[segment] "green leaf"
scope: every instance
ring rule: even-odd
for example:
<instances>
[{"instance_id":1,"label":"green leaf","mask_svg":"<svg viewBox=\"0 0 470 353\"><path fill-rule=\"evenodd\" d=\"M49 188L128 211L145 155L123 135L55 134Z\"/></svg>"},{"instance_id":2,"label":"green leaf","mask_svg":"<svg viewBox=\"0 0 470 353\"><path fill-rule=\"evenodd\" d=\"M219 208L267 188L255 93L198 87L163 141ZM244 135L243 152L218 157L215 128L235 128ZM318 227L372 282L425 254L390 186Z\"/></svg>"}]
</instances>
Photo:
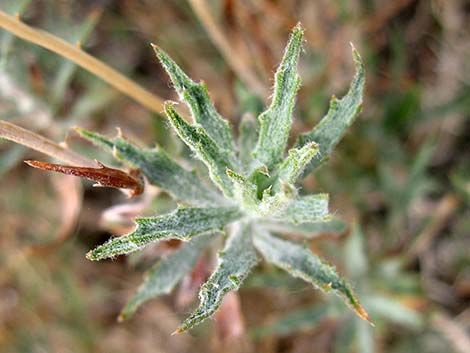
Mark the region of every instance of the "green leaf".
<instances>
[{"instance_id":1,"label":"green leaf","mask_svg":"<svg viewBox=\"0 0 470 353\"><path fill-rule=\"evenodd\" d=\"M354 121L362 107L363 97L363 93L365 82L365 72L362 60L358 52L353 47L353 57L356 69L356 73L352 81L349 91L342 99L337 99L334 95L330 102L330 107L327 114L314 128L311 132L301 135L298 140L297 146L303 146L310 142L315 142L319 144L319 157L312 159L303 174L306 175L312 171L328 158L333 149L338 143L348 128Z\"/></svg>"},{"instance_id":2,"label":"green leaf","mask_svg":"<svg viewBox=\"0 0 470 353\"><path fill-rule=\"evenodd\" d=\"M295 101L296 94L300 85L300 78L297 71L297 66L303 38L303 30L299 23L293 30L283 56L281 63L276 72L273 97L271 104L258 118L260 122L260 131L258 141L254 151L254 156L261 164L265 165L271 170L273 166L280 162L283 156L292 123L292 113Z\"/></svg>"},{"instance_id":3,"label":"green leaf","mask_svg":"<svg viewBox=\"0 0 470 353\"><path fill-rule=\"evenodd\" d=\"M289 155L280 166L278 174L278 180L294 184L297 180L306 166L311 160L319 151L319 146L314 142L310 142L300 148L293 148L289 150Z\"/></svg>"},{"instance_id":4,"label":"green leaf","mask_svg":"<svg viewBox=\"0 0 470 353\"><path fill-rule=\"evenodd\" d=\"M165 190L177 200L183 200L192 205L207 206L220 202L221 197L202 183L195 173L187 170L182 167L169 156L162 148L146 149L141 149L122 138L118 137L112 140L96 133L79 128L75 128L77 132L86 139L112 153L118 158L127 162L138 168L147 178L151 184L158 186Z\"/></svg>"},{"instance_id":5,"label":"green leaf","mask_svg":"<svg viewBox=\"0 0 470 353\"><path fill-rule=\"evenodd\" d=\"M259 216L266 217L284 217L287 207L293 202L297 194L297 192L293 185L286 183L281 183L281 190L273 195L272 194L272 188L271 186L263 191L262 198L262 202L259 204L257 212Z\"/></svg>"},{"instance_id":6,"label":"green leaf","mask_svg":"<svg viewBox=\"0 0 470 353\"><path fill-rule=\"evenodd\" d=\"M347 224L343 221L334 217L332 220L323 222L305 223L300 223L296 224L287 222L277 221L270 221L262 224L267 228L272 231L277 232L298 235L300 235L308 239L313 238L321 234L340 234L344 232L347 228Z\"/></svg>"},{"instance_id":7,"label":"green leaf","mask_svg":"<svg viewBox=\"0 0 470 353\"><path fill-rule=\"evenodd\" d=\"M285 216L284 215L283 211L285 211L289 204L293 202L293 198L295 195L295 188L291 185L284 183L281 190L277 193L273 195L271 193L272 188L270 187L261 192L261 198L258 197L259 187L250 180L241 175L236 173L229 169L228 168L227 173L234 185L234 193L235 197L242 206L244 210L256 217L265 217L275 215Z\"/></svg>"},{"instance_id":8,"label":"green leaf","mask_svg":"<svg viewBox=\"0 0 470 353\"><path fill-rule=\"evenodd\" d=\"M219 307L225 294L230 291L238 290L243 281L247 276L250 271L257 263L258 259L252 243L252 239L250 225L245 225L239 223L232 233L227 241L223 250L219 254L219 258L217 267L206 283L202 286L199 294L200 302L199 307L178 327L177 332L184 332L214 314Z\"/></svg>"},{"instance_id":9,"label":"green leaf","mask_svg":"<svg viewBox=\"0 0 470 353\"><path fill-rule=\"evenodd\" d=\"M231 128L228 122L216 110L210 98L204 83L196 83L190 79L178 65L161 49L158 46L152 45L161 64L168 74L181 100L185 102L189 107L196 122L202 125L205 131L218 145L221 148L231 152L235 152L235 147Z\"/></svg>"},{"instance_id":10,"label":"green leaf","mask_svg":"<svg viewBox=\"0 0 470 353\"><path fill-rule=\"evenodd\" d=\"M87 258L91 260L99 260L133 252L142 249L147 245L156 241L174 239L187 240L194 236L208 231L221 229L229 223L235 220L241 216L239 210L233 207L229 208L219 207L217 208L179 208L173 212L162 216L138 218L135 221L137 225L136 230L129 234L111 239L106 243L94 249L87 254Z\"/></svg>"},{"instance_id":11,"label":"green leaf","mask_svg":"<svg viewBox=\"0 0 470 353\"><path fill-rule=\"evenodd\" d=\"M338 275L335 268L324 261L305 247L279 238L272 235L258 228L258 232L254 236L254 245L266 259L269 262L283 269L295 277L298 277L312 284L317 288L327 292L331 290L337 295L362 319L369 320L369 316L358 300L350 285L344 279Z\"/></svg>"},{"instance_id":12,"label":"green leaf","mask_svg":"<svg viewBox=\"0 0 470 353\"><path fill-rule=\"evenodd\" d=\"M207 166L211 180L222 190L227 197L233 196L233 185L226 173L227 168L233 169L230 160L229 153L225 150L221 149L216 143L205 131L200 125L192 125L185 121L175 110L172 102L165 102L165 111L173 127L182 140L186 143L201 161Z\"/></svg>"},{"instance_id":13,"label":"green leaf","mask_svg":"<svg viewBox=\"0 0 470 353\"><path fill-rule=\"evenodd\" d=\"M182 245L176 250L156 263L149 271L146 276L144 281L133 296L127 303L121 312L119 319L126 320L132 316L141 304L157 296L164 294L169 294L180 280L192 269L201 254L213 238L213 233L199 236Z\"/></svg>"},{"instance_id":14,"label":"green leaf","mask_svg":"<svg viewBox=\"0 0 470 353\"><path fill-rule=\"evenodd\" d=\"M227 169L226 173L233 183L234 187L234 196L239 202L245 210L252 212L256 212L260 201L257 197L257 186L249 180L242 176L229 169Z\"/></svg>"},{"instance_id":15,"label":"green leaf","mask_svg":"<svg viewBox=\"0 0 470 353\"><path fill-rule=\"evenodd\" d=\"M328 194L318 194L314 195L302 196L293 200L289 204L286 209L275 215L272 217L293 223L297 223L310 222L308 223L326 221L332 219L328 212L328 204L329 198Z\"/></svg>"},{"instance_id":16,"label":"green leaf","mask_svg":"<svg viewBox=\"0 0 470 353\"><path fill-rule=\"evenodd\" d=\"M249 114L245 114L242 118L241 122L239 126L239 138L238 142L239 154L239 158L242 164L247 172L250 168L251 164L253 160L252 152L256 145L257 140L258 136L258 125L255 119Z\"/></svg>"}]
</instances>

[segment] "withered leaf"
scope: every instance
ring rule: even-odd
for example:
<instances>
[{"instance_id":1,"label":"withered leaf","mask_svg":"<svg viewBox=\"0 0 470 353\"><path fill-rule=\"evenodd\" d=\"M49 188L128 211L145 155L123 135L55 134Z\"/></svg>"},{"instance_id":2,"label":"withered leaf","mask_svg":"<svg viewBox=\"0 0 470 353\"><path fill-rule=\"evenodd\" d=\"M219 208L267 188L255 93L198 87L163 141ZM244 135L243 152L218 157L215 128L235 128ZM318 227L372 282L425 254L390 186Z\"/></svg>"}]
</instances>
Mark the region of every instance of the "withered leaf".
<instances>
[{"instance_id":1,"label":"withered leaf","mask_svg":"<svg viewBox=\"0 0 470 353\"><path fill-rule=\"evenodd\" d=\"M80 177L96 182L94 186L107 187L111 187L123 189L127 189L130 191L129 196L134 197L142 194L144 187L142 179L137 176L137 173L133 172L127 173L121 170L108 167L98 161L95 161L99 167L98 168L88 167L69 166L38 161L27 160L25 163L32 167L44 170L57 172Z\"/></svg>"}]
</instances>

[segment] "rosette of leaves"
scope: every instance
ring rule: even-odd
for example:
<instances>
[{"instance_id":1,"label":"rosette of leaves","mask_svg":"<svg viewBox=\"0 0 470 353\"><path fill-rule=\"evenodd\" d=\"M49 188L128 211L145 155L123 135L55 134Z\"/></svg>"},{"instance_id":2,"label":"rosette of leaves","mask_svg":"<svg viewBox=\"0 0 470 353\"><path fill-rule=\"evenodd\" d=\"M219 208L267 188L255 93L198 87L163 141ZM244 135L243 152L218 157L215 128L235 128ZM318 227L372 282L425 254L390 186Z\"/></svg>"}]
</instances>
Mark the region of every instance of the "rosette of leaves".
<instances>
[{"instance_id":1,"label":"rosette of leaves","mask_svg":"<svg viewBox=\"0 0 470 353\"><path fill-rule=\"evenodd\" d=\"M144 281L122 311L121 318L128 319L142 303L158 295L170 292L195 264L198 258L215 238L222 235L226 237L225 245L219 253L216 268L199 292L199 306L178 328L176 332L186 331L216 313L226 292L238 290L246 277L261 258L310 283L316 288L337 294L361 318L368 320L368 315L359 302L350 284L337 273L336 269L304 246L273 234L279 227L308 235L310 231L335 227L328 210L328 194L302 195L297 184L303 176L319 167L326 159L361 109L365 77L363 64L357 51L352 48L356 72L348 92L342 99L332 98L326 116L309 132L300 136L295 146L285 153L291 125L296 94L301 84L297 67L303 39L303 28L298 24L292 32L280 64L275 74L274 91L270 105L255 119L246 118L241 121L237 142L228 122L219 114L211 101L204 83L197 83L190 79L164 51L154 45L155 53L169 76L181 100L189 106L194 120L190 123L177 113L174 102L166 102L165 111L171 125L181 139L207 168L209 181L182 166L161 148L141 149L121 137L110 139L89 131L78 129L82 136L109 150L118 158L140 169L150 183L162 188L181 205L171 213L153 217L137 218L135 230L129 234L112 239L86 254L89 260L99 260L137 251L152 243L173 239L183 240L183 245L152 267Z\"/></svg>"}]
</instances>

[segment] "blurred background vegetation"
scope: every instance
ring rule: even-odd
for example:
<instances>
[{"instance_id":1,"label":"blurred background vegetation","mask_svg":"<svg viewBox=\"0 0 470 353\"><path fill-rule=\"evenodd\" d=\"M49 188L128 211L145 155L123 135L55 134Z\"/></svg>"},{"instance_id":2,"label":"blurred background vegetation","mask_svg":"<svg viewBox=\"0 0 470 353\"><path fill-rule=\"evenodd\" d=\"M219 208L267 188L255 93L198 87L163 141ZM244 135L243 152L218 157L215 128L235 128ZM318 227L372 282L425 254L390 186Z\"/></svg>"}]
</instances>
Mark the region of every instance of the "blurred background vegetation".
<instances>
[{"instance_id":1,"label":"blurred background vegetation","mask_svg":"<svg viewBox=\"0 0 470 353\"><path fill-rule=\"evenodd\" d=\"M279 60L290 29L300 20L307 32L300 69L303 80L296 109L293 136L312 127L326 111L331 94L343 95L354 73L349 41L360 51L366 64L367 84L363 111L327 165L305 180L305 189L331 193L332 211L349 225L340 235L323 234L308 243L351 279L376 326L371 327L344 311L331 296L327 297L269 267L263 266L254 272L238 295L231 296L221 315L188 334L170 336L180 319L190 311L198 287L213 262L209 253L173 295L147 303L131 321L116 323L117 315L151 263L172 248L172 244L160 245L135 256L94 264L84 258L85 251L114 234L121 234L132 228L132 216L166 211L174 206L157 190L150 190L138 200L129 201L117 190L92 188L90 183L37 171L25 166L21 160L46 157L10 142L0 141L0 352L213 352L397 352L468 352L470 321L470 207L470 4L464 0L302 0L282 1L268 0L172 1L138 0L0 0L0 9L73 44L80 43L83 49L165 99L177 99L149 44L158 43L195 79L204 79L219 110L235 127L245 112L257 113L269 97L273 72ZM187 154L159 114L153 113L66 59L0 29L0 118L69 145L83 154L112 165L114 161L69 132L74 124L112 136L119 126L130 139L149 146L156 141L174 153Z\"/></svg>"}]
</instances>

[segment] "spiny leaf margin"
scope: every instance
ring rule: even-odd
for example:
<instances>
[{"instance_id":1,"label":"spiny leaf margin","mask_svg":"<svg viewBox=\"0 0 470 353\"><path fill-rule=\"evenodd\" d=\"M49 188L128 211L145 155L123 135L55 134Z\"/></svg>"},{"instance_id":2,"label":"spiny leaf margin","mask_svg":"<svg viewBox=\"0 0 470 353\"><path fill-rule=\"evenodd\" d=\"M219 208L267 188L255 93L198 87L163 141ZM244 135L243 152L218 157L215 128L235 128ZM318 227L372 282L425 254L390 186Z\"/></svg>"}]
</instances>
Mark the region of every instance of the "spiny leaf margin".
<instances>
[{"instance_id":1,"label":"spiny leaf margin","mask_svg":"<svg viewBox=\"0 0 470 353\"><path fill-rule=\"evenodd\" d=\"M217 111L210 98L206 87L204 83L196 83L172 60L168 54L156 45L151 44L161 64L169 76L181 100L185 102L190 108L195 121L203 126L207 134L222 148L234 154L235 146L231 128L229 124Z\"/></svg>"},{"instance_id":2,"label":"spiny leaf margin","mask_svg":"<svg viewBox=\"0 0 470 353\"><path fill-rule=\"evenodd\" d=\"M192 125L185 121L175 110L173 102L167 101L165 104L165 111L169 119L171 124L179 136L186 144L206 166L208 168L210 177L215 184L220 188L227 197L233 196L232 183L226 173L227 168L233 168L230 159L229 153L225 150L221 149L216 143L205 131L199 124Z\"/></svg>"},{"instance_id":3,"label":"spiny leaf margin","mask_svg":"<svg viewBox=\"0 0 470 353\"><path fill-rule=\"evenodd\" d=\"M221 202L221 198L215 190L209 189L198 177L195 172L185 169L169 156L162 148L156 147L152 149L141 149L120 136L110 139L100 134L77 127L74 129L83 137L97 146L102 148L113 154L119 160L124 161L139 169L147 178L151 184L155 185L162 188L177 200L186 202L191 205L208 206Z\"/></svg>"},{"instance_id":4,"label":"spiny leaf margin","mask_svg":"<svg viewBox=\"0 0 470 353\"><path fill-rule=\"evenodd\" d=\"M201 288L199 295L200 303L198 307L177 329L175 333L180 333L186 331L207 318L214 314L221 304L224 296L228 291L238 290L240 286L251 270L258 263L258 258L252 243L251 228L249 224L242 224L238 223L227 241L223 250L219 254L217 267L208 280Z\"/></svg>"},{"instance_id":5,"label":"spiny leaf margin","mask_svg":"<svg viewBox=\"0 0 470 353\"><path fill-rule=\"evenodd\" d=\"M355 65L356 72L351 83L348 93L343 98L338 99L333 95L327 115L308 133L299 136L297 143L297 147L301 147L310 142L315 142L319 144L319 148L318 158L312 159L310 163L305 169L303 173L304 176L311 172L323 163L327 159L346 131L348 127L352 124L362 108L363 98L363 94L365 83L365 68L361 56L353 46L352 49L352 54Z\"/></svg>"},{"instance_id":6,"label":"spiny leaf margin","mask_svg":"<svg viewBox=\"0 0 470 353\"><path fill-rule=\"evenodd\" d=\"M177 284L193 267L203 251L214 237L214 233L210 233L201 235L183 244L176 250L167 256L158 261L148 272L143 282L134 295L130 298L121 312L118 319L120 321L129 319L143 303L153 298L163 294L169 294Z\"/></svg>"},{"instance_id":7,"label":"spiny leaf margin","mask_svg":"<svg viewBox=\"0 0 470 353\"><path fill-rule=\"evenodd\" d=\"M281 239L270 234L264 230L258 228L255 233L253 242L258 251L262 254L267 261L283 269L291 275L302 279L312 284L317 288L326 292L331 290L337 295L360 317L365 320L370 321L369 316L358 300L350 285L343 278L338 275L335 268L327 263L304 246Z\"/></svg>"},{"instance_id":8,"label":"spiny leaf margin","mask_svg":"<svg viewBox=\"0 0 470 353\"><path fill-rule=\"evenodd\" d=\"M178 208L173 212L162 216L137 218L135 222L137 226L133 232L123 236L113 238L87 253L88 260L99 260L129 253L139 250L151 243L162 240L176 239L185 241L194 236L205 232L219 230L229 223L242 216L237 207L218 207L216 208Z\"/></svg>"},{"instance_id":9,"label":"spiny leaf margin","mask_svg":"<svg viewBox=\"0 0 470 353\"><path fill-rule=\"evenodd\" d=\"M302 47L303 35L304 30L299 23L293 30L283 56L281 63L276 72L273 96L270 106L258 117L260 124L260 129L258 141L254 151L253 155L257 161L271 169L282 159L291 127L292 123L292 113L294 106L296 94L300 86L300 77L297 71L297 66L300 53Z\"/></svg>"}]
</instances>

